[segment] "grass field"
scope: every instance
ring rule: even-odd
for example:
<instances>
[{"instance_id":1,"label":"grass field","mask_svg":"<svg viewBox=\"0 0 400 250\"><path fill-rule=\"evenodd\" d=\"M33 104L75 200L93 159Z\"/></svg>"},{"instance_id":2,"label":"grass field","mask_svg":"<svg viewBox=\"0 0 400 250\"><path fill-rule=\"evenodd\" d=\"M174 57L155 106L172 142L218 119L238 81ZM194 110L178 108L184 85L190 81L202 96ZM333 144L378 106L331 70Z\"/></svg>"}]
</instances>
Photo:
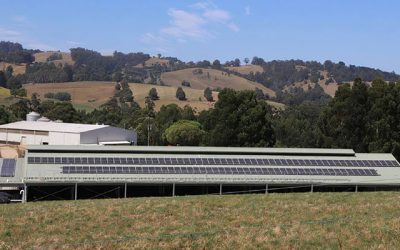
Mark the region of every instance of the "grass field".
<instances>
[{"instance_id":1,"label":"grass field","mask_svg":"<svg viewBox=\"0 0 400 250\"><path fill-rule=\"evenodd\" d=\"M117 249L155 249L163 248L174 249L190 248L201 249L253 249L257 248L270 249L397 249L400 241L400 193L386 192L369 193L311 193L256 195L207 196L192 196L169 198L140 198L132 199L43 202L22 204L0 205L0 249Z\"/></svg>"},{"instance_id":2,"label":"grass field","mask_svg":"<svg viewBox=\"0 0 400 250\"><path fill-rule=\"evenodd\" d=\"M0 62L0 69L1 71L5 71L8 66L12 66L13 68L13 74L16 75L20 74L24 74L26 70L26 65L25 63L17 64L8 63L4 62Z\"/></svg>"},{"instance_id":3,"label":"grass field","mask_svg":"<svg viewBox=\"0 0 400 250\"><path fill-rule=\"evenodd\" d=\"M10 90L3 87L0 87L0 96L6 96L4 97L10 96Z\"/></svg>"},{"instance_id":4,"label":"grass field","mask_svg":"<svg viewBox=\"0 0 400 250\"><path fill-rule=\"evenodd\" d=\"M199 111L206 110L212 107L214 103L206 101L204 94L204 90L195 89L187 87L183 87L187 100L185 101L179 101L176 97L176 93L177 87L169 86L158 86L146 84L130 83L129 85L133 93L135 99L139 104L140 106L144 107L145 99L149 92L152 87L156 88L160 99L154 102L156 110L159 110L162 105L172 104L176 104L181 107L188 105L195 109ZM213 96L214 100L218 100L218 93L213 91Z\"/></svg>"},{"instance_id":5,"label":"grass field","mask_svg":"<svg viewBox=\"0 0 400 250\"><path fill-rule=\"evenodd\" d=\"M196 89L203 90L207 87L214 88L231 88L237 90L254 90L256 87L263 90L265 94L268 93L271 97L275 96L275 92L259 83L253 82L238 76L231 74L229 75L222 71L211 69L202 69L203 73L201 74L194 74L192 70L197 70L194 68L185 69L169 72L162 73L161 80L167 85L176 87L181 86L182 81L186 80L190 82L191 88Z\"/></svg>"},{"instance_id":6,"label":"grass field","mask_svg":"<svg viewBox=\"0 0 400 250\"><path fill-rule=\"evenodd\" d=\"M47 62L48 57L55 53L57 54L61 54L63 59L59 60L50 61L56 64L60 63L65 64L73 65L74 63L74 61L73 61L70 53L54 51L50 51L46 52L42 52L36 53L34 54L35 62Z\"/></svg>"},{"instance_id":7,"label":"grass field","mask_svg":"<svg viewBox=\"0 0 400 250\"><path fill-rule=\"evenodd\" d=\"M246 75L251 73L249 72L253 72L254 74L258 72L260 72L260 73L264 71L262 67L258 65L254 65L250 64L248 65L244 65L237 67L232 67L234 66L228 67L226 67L227 69L238 72L238 73Z\"/></svg>"},{"instance_id":8,"label":"grass field","mask_svg":"<svg viewBox=\"0 0 400 250\"><path fill-rule=\"evenodd\" d=\"M50 92L67 92L71 94L72 102L77 108L86 110L90 110L98 107L103 104L107 101L114 95L115 87L115 83L111 82L93 82L88 81L84 82L73 82L59 83L37 84L27 84L23 86L27 91L27 96L29 97L35 92L39 94L41 99L44 99L44 94Z\"/></svg>"}]
</instances>

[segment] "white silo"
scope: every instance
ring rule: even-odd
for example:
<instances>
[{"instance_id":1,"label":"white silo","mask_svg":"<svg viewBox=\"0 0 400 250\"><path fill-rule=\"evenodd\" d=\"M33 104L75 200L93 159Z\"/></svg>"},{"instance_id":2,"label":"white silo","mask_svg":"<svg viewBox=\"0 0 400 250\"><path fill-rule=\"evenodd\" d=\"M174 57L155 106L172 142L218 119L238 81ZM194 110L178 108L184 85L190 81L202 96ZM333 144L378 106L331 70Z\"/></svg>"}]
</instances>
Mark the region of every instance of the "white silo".
<instances>
[{"instance_id":1,"label":"white silo","mask_svg":"<svg viewBox=\"0 0 400 250\"><path fill-rule=\"evenodd\" d=\"M26 121L36 121L40 118L40 114L39 114L35 112L31 112L27 114L26 117Z\"/></svg>"}]
</instances>

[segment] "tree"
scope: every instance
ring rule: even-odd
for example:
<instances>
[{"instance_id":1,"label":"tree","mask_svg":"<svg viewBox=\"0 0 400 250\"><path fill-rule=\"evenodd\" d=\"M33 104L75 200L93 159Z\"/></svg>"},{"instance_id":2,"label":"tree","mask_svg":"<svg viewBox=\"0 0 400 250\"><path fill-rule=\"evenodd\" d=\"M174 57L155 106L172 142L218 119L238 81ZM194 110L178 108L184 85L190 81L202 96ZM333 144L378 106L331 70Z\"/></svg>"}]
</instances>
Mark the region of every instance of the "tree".
<instances>
[{"instance_id":1,"label":"tree","mask_svg":"<svg viewBox=\"0 0 400 250\"><path fill-rule=\"evenodd\" d=\"M261 89L257 88L255 90L256 98L259 100L265 100L266 98L265 94L264 93Z\"/></svg>"},{"instance_id":2,"label":"tree","mask_svg":"<svg viewBox=\"0 0 400 250\"><path fill-rule=\"evenodd\" d=\"M221 69L221 64L219 60L214 60L212 64L212 67L215 69Z\"/></svg>"},{"instance_id":3,"label":"tree","mask_svg":"<svg viewBox=\"0 0 400 250\"><path fill-rule=\"evenodd\" d=\"M236 58L234 61L234 65L235 67L239 67L240 65L240 59Z\"/></svg>"},{"instance_id":4,"label":"tree","mask_svg":"<svg viewBox=\"0 0 400 250\"><path fill-rule=\"evenodd\" d=\"M320 122L320 128L323 134L330 139L333 145L325 145L328 146L347 148L352 148L358 152L367 152L366 134L368 121L367 118L368 109L367 105L368 99L368 90L366 85L359 78L354 81L353 87L347 84L340 86L334 98L323 112Z\"/></svg>"},{"instance_id":5,"label":"tree","mask_svg":"<svg viewBox=\"0 0 400 250\"><path fill-rule=\"evenodd\" d=\"M260 66L264 64L265 64L265 62L263 58L261 58L254 56L252 60L251 64L256 65L260 65Z\"/></svg>"},{"instance_id":6,"label":"tree","mask_svg":"<svg viewBox=\"0 0 400 250\"><path fill-rule=\"evenodd\" d=\"M14 120L12 114L7 110L6 110L5 106L1 105L0 106L0 124L4 124L12 122Z\"/></svg>"},{"instance_id":7,"label":"tree","mask_svg":"<svg viewBox=\"0 0 400 250\"><path fill-rule=\"evenodd\" d=\"M219 146L247 146L270 147L275 144L275 136L271 121L272 119L272 109L266 102L257 100L254 91L237 91L230 89L224 89L219 94L219 98L213 109L201 112L199 116L199 120L207 134L204 142L206 145Z\"/></svg>"},{"instance_id":8,"label":"tree","mask_svg":"<svg viewBox=\"0 0 400 250\"><path fill-rule=\"evenodd\" d=\"M200 143L205 132L201 128L200 123L193 121L185 120L181 120L173 124L165 130L164 136L169 144L175 145L186 146L198 146Z\"/></svg>"},{"instance_id":9,"label":"tree","mask_svg":"<svg viewBox=\"0 0 400 250\"><path fill-rule=\"evenodd\" d=\"M207 101L211 102L214 101L213 98L211 89L208 87L204 90L204 97L205 97Z\"/></svg>"},{"instance_id":10,"label":"tree","mask_svg":"<svg viewBox=\"0 0 400 250\"><path fill-rule=\"evenodd\" d=\"M0 71L0 87L7 87L7 81L6 74L2 71Z\"/></svg>"},{"instance_id":11,"label":"tree","mask_svg":"<svg viewBox=\"0 0 400 250\"><path fill-rule=\"evenodd\" d=\"M30 104L30 108L32 111L39 112L40 103L39 94L37 93L33 93L31 96Z\"/></svg>"},{"instance_id":12,"label":"tree","mask_svg":"<svg viewBox=\"0 0 400 250\"><path fill-rule=\"evenodd\" d=\"M248 64L250 60L248 60L250 59L246 57L245 59L244 57L244 61L246 65Z\"/></svg>"},{"instance_id":13,"label":"tree","mask_svg":"<svg viewBox=\"0 0 400 250\"><path fill-rule=\"evenodd\" d=\"M184 91L183 91L182 87L178 87L176 93L176 98L181 101L182 101L186 100L186 96Z\"/></svg>"},{"instance_id":14,"label":"tree","mask_svg":"<svg viewBox=\"0 0 400 250\"><path fill-rule=\"evenodd\" d=\"M147 95L151 98L150 99L154 101L155 100L159 100L159 95L158 97L157 89L155 88L151 88L149 92L149 95Z\"/></svg>"},{"instance_id":15,"label":"tree","mask_svg":"<svg viewBox=\"0 0 400 250\"><path fill-rule=\"evenodd\" d=\"M43 115L52 120L61 120L64 122L74 123L82 121L81 120L81 118L76 110L71 103L67 102L58 102L60 103L55 103L53 108L47 112L43 113L45 114Z\"/></svg>"},{"instance_id":16,"label":"tree","mask_svg":"<svg viewBox=\"0 0 400 250\"><path fill-rule=\"evenodd\" d=\"M181 84L183 86L187 87L191 87L191 85L189 81L185 80L183 80Z\"/></svg>"},{"instance_id":17,"label":"tree","mask_svg":"<svg viewBox=\"0 0 400 250\"><path fill-rule=\"evenodd\" d=\"M20 89L12 89L10 90L10 94L14 96L14 97L18 96L21 97L25 97L27 96L27 92L26 89L22 88L18 88Z\"/></svg>"},{"instance_id":18,"label":"tree","mask_svg":"<svg viewBox=\"0 0 400 250\"><path fill-rule=\"evenodd\" d=\"M114 73L112 79L114 81L118 83L121 81L122 81L123 77L123 74L119 71L118 71Z\"/></svg>"},{"instance_id":19,"label":"tree","mask_svg":"<svg viewBox=\"0 0 400 250\"><path fill-rule=\"evenodd\" d=\"M20 99L19 101L9 106L9 109L14 116L18 119L26 119L26 115L31 111L31 105L29 100L25 99Z\"/></svg>"}]
</instances>

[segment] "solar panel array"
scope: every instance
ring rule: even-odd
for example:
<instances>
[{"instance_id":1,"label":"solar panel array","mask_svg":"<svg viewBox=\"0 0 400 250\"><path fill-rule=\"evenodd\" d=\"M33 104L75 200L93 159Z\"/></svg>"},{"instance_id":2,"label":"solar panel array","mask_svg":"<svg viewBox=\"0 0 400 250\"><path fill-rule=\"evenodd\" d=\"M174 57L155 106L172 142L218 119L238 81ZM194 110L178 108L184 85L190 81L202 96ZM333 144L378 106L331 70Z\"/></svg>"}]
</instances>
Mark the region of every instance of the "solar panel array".
<instances>
[{"instance_id":1,"label":"solar panel array","mask_svg":"<svg viewBox=\"0 0 400 250\"><path fill-rule=\"evenodd\" d=\"M237 167L131 167L109 166L62 166L62 173L67 174L196 174L229 175L311 175L334 176L377 176L379 175L376 170L372 169L350 168L333 169L323 168L259 168Z\"/></svg>"},{"instance_id":2,"label":"solar panel array","mask_svg":"<svg viewBox=\"0 0 400 250\"><path fill-rule=\"evenodd\" d=\"M153 165L188 165L192 166L201 165L238 165L243 166L247 165L258 166L318 166L341 167L398 167L400 166L398 162L393 160L324 160L302 159L265 159L243 158L143 158L109 157L28 157L28 164L54 164L71 165L75 164L84 165Z\"/></svg>"},{"instance_id":3,"label":"solar panel array","mask_svg":"<svg viewBox=\"0 0 400 250\"><path fill-rule=\"evenodd\" d=\"M13 177L15 176L16 160L14 159L3 159L3 161L1 167L0 173L0 177Z\"/></svg>"}]
</instances>

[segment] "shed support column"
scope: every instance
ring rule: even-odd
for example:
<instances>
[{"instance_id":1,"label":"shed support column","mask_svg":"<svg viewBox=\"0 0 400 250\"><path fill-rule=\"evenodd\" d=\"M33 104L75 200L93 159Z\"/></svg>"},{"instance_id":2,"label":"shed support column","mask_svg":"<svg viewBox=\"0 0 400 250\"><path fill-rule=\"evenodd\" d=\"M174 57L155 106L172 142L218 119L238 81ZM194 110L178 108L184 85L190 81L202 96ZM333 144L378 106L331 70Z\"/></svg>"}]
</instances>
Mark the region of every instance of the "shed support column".
<instances>
[{"instance_id":1,"label":"shed support column","mask_svg":"<svg viewBox=\"0 0 400 250\"><path fill-rule=\"evenodd\" d=\"M219 195L222 195L223 192L222 191L223 186L221 183L219 186Z\"/></svg>"},{"instance_id":2,"label":"shed support column","mask_svg":"<svg viewBox=\"0 0 400 250\"><path fill-rule=\"evenodd\" d=\"M314 187L312 183L311 185L310 192L313 193Z\"/></svg>"},{"instance_id":3,"label":"shed support column","mask_svg":"<svg viewBox=\"0 0 400 250\"><path fill-rule=\"evenodd\" d=\"M127 198L127 183L125 183L124 186L124 198Z\"/></svg>"},{"instance_id":4,"label":"shed support column","mask_svg":"<svg viewBox=\"0 0 400 250\"><path fill-rule=\"evenodd\" d=\"M355 192L358 192L358 185L355 185Z\"/></svg>"},{"instance_id":5,"label":"shed support column","mask_svg":"<svg viewBox=\"0 0 400 250\"><path fill-rule=\"evenodd\" d=\"M265 194L268 194L268 184L266 184L265 189Z\"/></svg>"},{"instance_id":6,"label":"shed support column","mask_svg":"<svg viewBox=\"0 0 400 250\"><path fill-rule=\"evenodd\" d=\"M27 202L27 195L28 189L26 184L24 184L24 190L22 199L24 203Z\"/></svg>"},{"instance_id":7,"label":"shed support column","mask_svg":"<svg viewBox=\"0 0 400 250\"><path fill-rule=\"evenodd\" d=\"M175 183L173 183L172 190L172 195L174 198L175 194Z\"/></svg>"},{"instance_id":8,"label":"shed support column","mask_svg":"<svg viewBox=\"0 0 400 250\"><path fill-rule=\"evenodd\" d=\"M78 190L78 183L75 183L74 194L74 200L77 200Z\"/></svg>"}]
</instances>

